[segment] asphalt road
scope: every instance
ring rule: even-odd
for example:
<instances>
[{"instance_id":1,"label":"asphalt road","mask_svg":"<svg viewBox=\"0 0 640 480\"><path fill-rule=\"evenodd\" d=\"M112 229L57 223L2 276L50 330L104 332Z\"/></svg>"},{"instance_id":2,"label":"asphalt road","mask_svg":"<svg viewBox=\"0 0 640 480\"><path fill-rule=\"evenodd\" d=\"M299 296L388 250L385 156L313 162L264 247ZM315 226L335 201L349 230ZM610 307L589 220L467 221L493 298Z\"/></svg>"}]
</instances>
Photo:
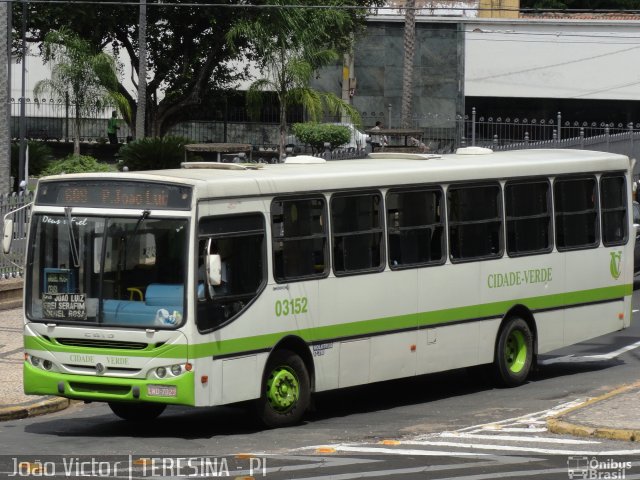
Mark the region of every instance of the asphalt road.
<instances>
[{"instance_id":1,"label":"asphalt road","mask_svg":"<svg viewBox=\"0 0 640 480\"><path fill-rule=\"evenodd\" d=\"M117 419L104 404L77 404L64 411L42 417L0 423L0 479L13 474L17 465L49 462L49 471L74 473L69 458L77 459L76 466L95 458L122 462L117 478L164 478L211 477L214 471L220 476L266 478L326 478L346 480L352 478L465 478L477 480L504 477L568 478L568 468L582 468L586 458L605 458L608 476L614 471L628 478L640 478L640 444L566 437L550 434L544 427L546 416L571 404L638 380L640 347L596 361L581 361L585 356L615 352L640 341L640 312L634 312L631 328L545 355L541 366L526 385L513 389L492 388L482 377L464 370L384 383L317 395L315 409L300 426L276 430L260 429L244 409L223 407L196 409L171 407L155 422L135 425ZM634 293L634 311L640 307L640 289ZM166 455L190 457L189 463Z\"/></svg>"}]
</instances>

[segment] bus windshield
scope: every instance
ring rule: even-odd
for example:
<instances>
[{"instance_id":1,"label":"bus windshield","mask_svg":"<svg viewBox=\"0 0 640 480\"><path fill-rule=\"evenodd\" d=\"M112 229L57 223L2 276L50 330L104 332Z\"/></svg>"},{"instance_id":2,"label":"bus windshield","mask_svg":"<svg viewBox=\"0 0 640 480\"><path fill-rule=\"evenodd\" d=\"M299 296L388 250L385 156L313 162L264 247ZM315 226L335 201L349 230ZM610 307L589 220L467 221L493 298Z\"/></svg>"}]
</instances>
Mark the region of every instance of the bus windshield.
<instances>
[{"instance_id":1,"label":"bus windshield","mask_svg":"<svg viewBox=\"0 0 640 480\"><path fill-rule=\"evenodd\" d=\"M68 209L65 214L34 214L31 234L33 247L29 255L27 267L31 273L31 281L28 287L26 307L28 317L35 321L70 323L89 323L102 325L153 328L175 328L181 324L184 313L185 274L188 224L186 219L151 218L146 210L138 218L73 216Z\"/></svg>"}]
</instances>

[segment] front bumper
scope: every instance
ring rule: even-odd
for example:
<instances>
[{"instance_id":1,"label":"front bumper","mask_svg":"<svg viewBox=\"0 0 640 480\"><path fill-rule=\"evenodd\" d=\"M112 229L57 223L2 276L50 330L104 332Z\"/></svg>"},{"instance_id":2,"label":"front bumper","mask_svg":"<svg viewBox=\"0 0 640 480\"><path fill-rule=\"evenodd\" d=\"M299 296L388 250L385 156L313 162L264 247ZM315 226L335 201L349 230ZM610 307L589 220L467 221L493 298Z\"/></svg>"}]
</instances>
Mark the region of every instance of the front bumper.
<instances>
[{"instance_id":1,"label":"front bumper","mask_svg":"<svg viewBox=\"0 0 640 480\"><path fill-rule=\"evenodd\" d=\"M23 370L23 381L25 394L36 395L50 395L89 401L154 402L159 403L195 406L194 372L186 372L178 377L165 379L134 379L68 374L46 371L35 367L25 360ZM161 386L176 386L176 396L149 396L148 391L148 385Z\"/></svg>"}]
</instances>

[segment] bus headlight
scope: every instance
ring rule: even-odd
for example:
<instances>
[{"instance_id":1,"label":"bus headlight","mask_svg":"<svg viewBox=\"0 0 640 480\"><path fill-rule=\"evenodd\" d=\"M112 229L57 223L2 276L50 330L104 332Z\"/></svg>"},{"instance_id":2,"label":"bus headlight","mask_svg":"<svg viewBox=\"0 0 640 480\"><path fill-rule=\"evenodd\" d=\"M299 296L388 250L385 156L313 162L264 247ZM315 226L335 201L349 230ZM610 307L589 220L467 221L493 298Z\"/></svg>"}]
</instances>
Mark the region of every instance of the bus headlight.
<instances>
[{"instance_id":1,"label":"bus headlight","mask_svg":"<svg viewBox=\"0 0 640 480\"><path fill-rule=\"evenodd\" d=\"M32 356L31 354L30 358L31 364L34 366L38 367L40 364L40 358L35 356Z\"/></svg>"},{"instance_id":2,"label":"bus headlight","mask_svg":"<svg viewBox=\"0 0 640 480\"><path fill-rule=\"evenodd\" d=\"M49 360L44 360L42 363L42 367L46 370L51 370L52 366L52 362Z\"/></svg>"},{"instance_id":3,"label":"bus headlight","mask_svg":"<svg viewBox=\"0 0 640 480\"><path fill-rule=\"evenodd\" d=\"M185 365L179 364L172 364L174 365L160 366L156 367L151 370L152 374L157 378L162 379L166 378L177 377L183 374L187 370Z\"/></svg>"}]
</instances>

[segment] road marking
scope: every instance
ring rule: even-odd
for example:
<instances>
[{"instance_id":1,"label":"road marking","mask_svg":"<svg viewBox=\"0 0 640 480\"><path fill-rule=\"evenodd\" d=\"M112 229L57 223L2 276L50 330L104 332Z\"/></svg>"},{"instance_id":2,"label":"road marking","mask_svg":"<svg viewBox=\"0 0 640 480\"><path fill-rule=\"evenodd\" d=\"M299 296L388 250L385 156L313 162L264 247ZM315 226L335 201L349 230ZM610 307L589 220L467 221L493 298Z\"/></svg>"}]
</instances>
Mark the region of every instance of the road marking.
<instances>
[{"instance_id":1,"label":"road marking","mask_svg":"<svg viewBox=\"0 0 640 480\"><path fill-rule=\"evenodd\" d=\"M356 444L337 444L330 447L340 452L370 453L373 454L385 454L403 456L445 456L468 457L495 457L495 454L478 452L465 452L441 450L408 449L398 448L389 448L374 446L371 444L366 444L361 446ZM300 451L313 450L320 447L301 447L290 451Z\"/></svg>"},{"instance_id":2,"label":"road marking","mask_svg":"<svg viewBox=\"0 0 640 480\"><path fill-rule=\"evenodd\" d=\"M481 469L484 467L494 467L500 464L518 464L535 462L541 460L532 458L494 456L492 461L473 462L462 464L429 465L425 466L382 470L372 471L360 470L356 472L340 474L330 473L326 475L311 477L304 477L304 480L345 480L380 477L387 478L394 478L399 475L452 470L475 469ZM476 475L469 475L462 477L446 477L451 479L466 478L470 479L476 477ZM496 474L492 472L491 476L487 475L485 478L494 480ZM567 472L566 468L557 470L563 472ZM523 474L517 476L527 476ZM552 471L548 469L546 472Z\"/></svg>"},{"instance_id":3,"label":"road marking","mask_svg":"<svg viewBox=\"0 0 640 480\"><path fill-rule=\"evenodd\" d=\"M451 432L444 432L440 434L440 438L454 438L477 439L502 440L505 441L545 443L572 444L598 444L602 442L592 440L578 440L562 438L557 438L529 436L499 435L501 434L480 434Z\"/></svg>"},{"instance_id":4,"label":"road marking","mask_svg":"<svg viewBox=\"0 0 640 480\"><path fill-rule=\"evenodd\" d=\"M493 445L474 443L465 443L434 441L413 441L409 440L402 443L406 445L433 447L451 447L455 448L476 450L477 451L437 450L407 449L394 449L369 446L345 445L339 445L333 446L337 451L359 453L381 454L405 456L436 456L440 455L457 457L461 456L468 457L476 457L487 456L491 454L478 452L477 450L545 454L546 455L578 455L589 456L600 455L604 453L611 455L636 455L640 454L640 449L616 450L579 450L557 449L530 447L524 447L509 445Z\"/></svg>"},{"instance_id":5,"label":"road marking","mask_svg":"<svg viewBox=\"0 0 640 480\"><path fill-rule=\"evenodd\" d=\"M541 360L537 364L544 365L548 365L558 363L572 363L593 362L611 360L622 354L640 347L640 340L630 345L621 348L610 353L593 355L579 356L575 356L572 354L564 356Z\"/></svg>"},{"instance_id":6,"label":"road marking","mask_svg":"<svg viewBox=\"0 0 640 480\"><path fill-rule=\"evenodd\" d=\"M562 411L583 404L587 399L577 399L572 401L563 403L549 409L506 419L499 421L476 425L467 427L457 430L457 432L465 432L474 433L487 430L501 430L503 425L508 425L512 427L519 424L524 424L528 425L532 424L537 425L542 424L546 425L546 418L553 416Z\"/></svg>"}]
</instances>

